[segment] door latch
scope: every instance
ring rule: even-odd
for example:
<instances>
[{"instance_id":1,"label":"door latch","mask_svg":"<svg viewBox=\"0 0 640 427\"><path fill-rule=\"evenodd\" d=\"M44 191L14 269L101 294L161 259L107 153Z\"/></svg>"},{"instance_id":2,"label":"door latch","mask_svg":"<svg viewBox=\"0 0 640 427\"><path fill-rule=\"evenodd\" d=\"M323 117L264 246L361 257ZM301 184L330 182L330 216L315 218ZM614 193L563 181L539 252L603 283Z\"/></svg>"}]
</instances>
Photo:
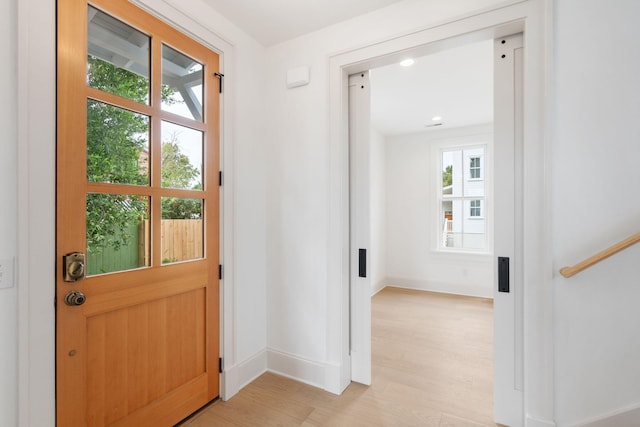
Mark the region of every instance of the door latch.
<instances>
[{"instance_id":1,"label":"door latch","mask_svg":"<svg viewBox=\"0 0 640 427\"><path fill-rule=\"evenodd\" d=\"M63 258L63 264L64 282L76 282L83 279L85 276L85 254L76 252L65 255Z\"/></svg>"},{"instance_id":2,"label":"door latch","mask_svg":"<svg viewBox=\"0 0 640 427\"><path fill-rule=\"evenodd\" d=\"M498 292L510 293L509 272L509 257L498 257Z\"/></svg>"},{"instance_id":3,"label":"door latch","mask_svg":"<svg viewBox=\"0 0 640 427\"><path fill-rule=\"evenodd\" d=\"M77 290L73 290L69 292L66 295L64 300L67 305L72 306L79 306L85 303L86 301L86 296L81 292Z\"/></svg>"}]
</instances>

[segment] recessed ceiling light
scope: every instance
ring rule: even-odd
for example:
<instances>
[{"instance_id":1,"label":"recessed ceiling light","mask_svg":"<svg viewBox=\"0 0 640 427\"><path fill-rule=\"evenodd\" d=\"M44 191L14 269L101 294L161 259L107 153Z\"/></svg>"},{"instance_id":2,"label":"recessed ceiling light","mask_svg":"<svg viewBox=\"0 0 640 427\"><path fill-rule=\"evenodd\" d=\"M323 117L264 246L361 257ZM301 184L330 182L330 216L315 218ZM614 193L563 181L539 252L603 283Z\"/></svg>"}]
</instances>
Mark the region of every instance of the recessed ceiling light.
<instances>
[{"instance_id":1,"label":"recessed ceiling light","mask_svg":"<svg viewBox=\"0 0 640 427\"><path fill-rule=\"evenodd\" d=\"M400 65L404 67L408 67L414 64L415 63L414 59L409 58L400 62Z\"/></svg>"},{"instance_id":2,"label":"recessed ceiling light","mask_svg":"<svg viewBox=\"0 0 640 427\"><path fill-rule=\"evenodd\" d=\"M438 122L442 121L442 117L440 116L433 116L431 120L434 122Z\"/></svg>"}]
</instances>

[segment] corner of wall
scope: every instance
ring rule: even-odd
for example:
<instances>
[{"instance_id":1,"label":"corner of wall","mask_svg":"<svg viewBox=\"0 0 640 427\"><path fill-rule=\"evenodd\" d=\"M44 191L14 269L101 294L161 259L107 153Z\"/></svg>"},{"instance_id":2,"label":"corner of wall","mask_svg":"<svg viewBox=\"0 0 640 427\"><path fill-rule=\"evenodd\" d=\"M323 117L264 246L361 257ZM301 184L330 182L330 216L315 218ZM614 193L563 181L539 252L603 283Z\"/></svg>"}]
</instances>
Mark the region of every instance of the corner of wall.
<instances>
[{"instance_id":1,"label":"corner of wall","mask_svg":"<svg viewBox=\"0 0 640 427\"><path fill-rule=\"evenodd\" d=\"M262 350L247 360L232 366L225 370L222 379L222 399L226 401L230 399L246 386L267 371L267 350Z\"/></svg>"},{"instance_id":2,"label":"corner of wall","mask_svg":"<svg viewBox=\"0 0 640 427\"><path fill-rule=\"evenodd\" d=\"M298 356L270 348L267 351L267 371L310 385L327 390L335 394L340 394L340 382L341 368L337 365L328 365L302 358Z\"/></svg>"},{"instance_id":3,"label":"corner of wall","mask_svg":"<svg viewBox=\"0 0 640 427\"><path fill-rule=\"evenodd\" d=\"M532 415L527 415L525 419L525 426L528 427L556 427L556 423L554 421L537 419L531 416Z\"/></svg>"}]
</instances>

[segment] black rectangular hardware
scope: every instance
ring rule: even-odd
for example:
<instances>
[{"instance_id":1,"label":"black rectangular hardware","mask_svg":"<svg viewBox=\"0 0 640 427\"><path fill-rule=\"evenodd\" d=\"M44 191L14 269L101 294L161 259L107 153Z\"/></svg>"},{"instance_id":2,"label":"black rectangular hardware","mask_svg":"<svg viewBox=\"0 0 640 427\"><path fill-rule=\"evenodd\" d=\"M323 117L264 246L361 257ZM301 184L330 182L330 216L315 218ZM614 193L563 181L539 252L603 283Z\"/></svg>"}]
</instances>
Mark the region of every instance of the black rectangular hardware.
<instances>
[{"instance_id":1,"label":"black rectangular hardware","mask_svg":"<svg viewBox=\"0 0 640 427\"><path fill-rule=\"evenodd\" d=\"M223 371L223 362L222 358L219 358L219 373L222 373Z\"/></svg>"},{"instance_id":2,"label":"black rectangular hardware","mask_svg":"<svg viewBox=\"0 0 640 427\"><path fill-rule=\"evenodd\" d=\"M498 257L498 291L508 293L510 292L509 273L509 257Z\"/></svg>"},{"instance_id":3,"label":"black rectangular hardware","mask_svg":"<svg viewBox=\"0 0 640 427\"><path fill-rule=\"evenodd\" d=\"M220 263L219 265L219 280L222 280L223 278L223 267Z\"/></svg>"},{"instance_id":4,"label":"black rectangular hardware","mask_svg":"<svg viewBox=\"0 0 640 427\"><path fill-rule=\"evenodd\" d=\"M359 249L359 277L366 278L366 272L367 268L366 261L366 249Z\"/></svg>"},{"instance_id":5,"label":"black rectangular hardware","mask_svg":"<svg viewBox=\"0 0 640 427\"><path fill-rule=\"evenodd\" d=\"M223 84L224 74L215 72L214 75L216 77L219 79L219 93L222 93L223 91Z\"/></svg>"},{"instance_id":6,"label":"black rectangular hardware","mask_svg":"<svg viewBox=\"0 0 640 427\"><path fill-rule=\"evenodd\" d=\"M219 186L222 186L223 184L223 175L222 171L219 171Z\"/></svg>"}]
</instances>

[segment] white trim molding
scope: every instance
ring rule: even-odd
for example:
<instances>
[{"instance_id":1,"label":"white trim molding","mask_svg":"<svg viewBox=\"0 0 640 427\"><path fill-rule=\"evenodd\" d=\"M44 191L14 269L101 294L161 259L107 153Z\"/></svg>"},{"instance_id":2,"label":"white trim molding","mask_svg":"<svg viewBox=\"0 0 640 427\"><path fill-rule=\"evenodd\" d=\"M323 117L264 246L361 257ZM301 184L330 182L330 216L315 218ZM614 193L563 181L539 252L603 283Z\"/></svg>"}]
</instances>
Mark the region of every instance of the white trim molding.
<instances>
[{"instance_id":1,"label":"white trim molding","mask_svg":"<svg viewBox=\"0 0 640 427\"><path fill-rule=\"evenodd\" d=\"M640 425L640 402L626 407L593 417L574 423L570 424L571 427L634 427Z\"/></svg>"},{"instance_id":2,"label":"white trim molding","mask_svg":"<svg viewBox=\"0 0 640 427\"><path fill-rule=\"evenodd\" d=\"M267 348L267 363L268 371L294 380L320 388L326 389L326 365L320 362L314 361L295 355L270 348Z\"/></svg>"},{"instance_id":3,"label":"white trim molding","mask_svg":"<svg viewBox=\"0 0 640 427\"><path fill-rule=\"evenodd\" d=\"M243 388L267 371L267 351L263 350L246 360L242 362L232 366L224 368L224 374L222 379L224 383L221 388L225 390L226 396L224 400L228 400L236 394Z\"/></svg>"},{"instance_id":4,"label":"white trim molding","mask_svg":"<svg viewBox=\"0 0 640 427\"><path fill-rule=\"evenodd\" d=\"M476 285L458 283L416 280L412 279L388 277L384 281L387 287L395 287L399 288L423 291L466 296L482 298L493 299L493 284L489 282L488 286L480 287Z\"/></svg>"},{"instance_id":5,"label":"white trim molding","mask_svg":"<svg viewBox=\"0 0 640 427\"><path fill-rule=\"evenodd\" d=\"M524 412L521 416L521 426L528 420L554 420L553 335L552 266L548 255L550 244L548 213L549 184L545 179L545 170L548 164L548 120L549 62L551 57L549 50L551 0L529 0L509 3L494 9L473 14L358 48L334 54L329 58L330 100L330 133L328 171L329 200L327 206L329 218L329 228L327 259L328 285L327 292L327 351L329 361L344 364L348 361L350 328L349 313L349 194L347 93L349 75L399 61L409 51L415 56L421 56L464 42L496 38L524 32L525 60L524 151L524 210L527 214L524 220L524 307L520 308L524 321L524 353L528 355L524 363ZM341 386L346 388L351 377L344 377Z\"/></svg>"},{"instance_id":6,"label":"white trim molding","mask_svg":"<svg viewBox=\"0 0 640 427\"><path fill-rule=\"evenodd\" d=\"M554 421L548 420L542 420L532 417L528 414L525 419L525 426L528 427L556 427L556 423Z\"/></svg>"}]
</instances>

